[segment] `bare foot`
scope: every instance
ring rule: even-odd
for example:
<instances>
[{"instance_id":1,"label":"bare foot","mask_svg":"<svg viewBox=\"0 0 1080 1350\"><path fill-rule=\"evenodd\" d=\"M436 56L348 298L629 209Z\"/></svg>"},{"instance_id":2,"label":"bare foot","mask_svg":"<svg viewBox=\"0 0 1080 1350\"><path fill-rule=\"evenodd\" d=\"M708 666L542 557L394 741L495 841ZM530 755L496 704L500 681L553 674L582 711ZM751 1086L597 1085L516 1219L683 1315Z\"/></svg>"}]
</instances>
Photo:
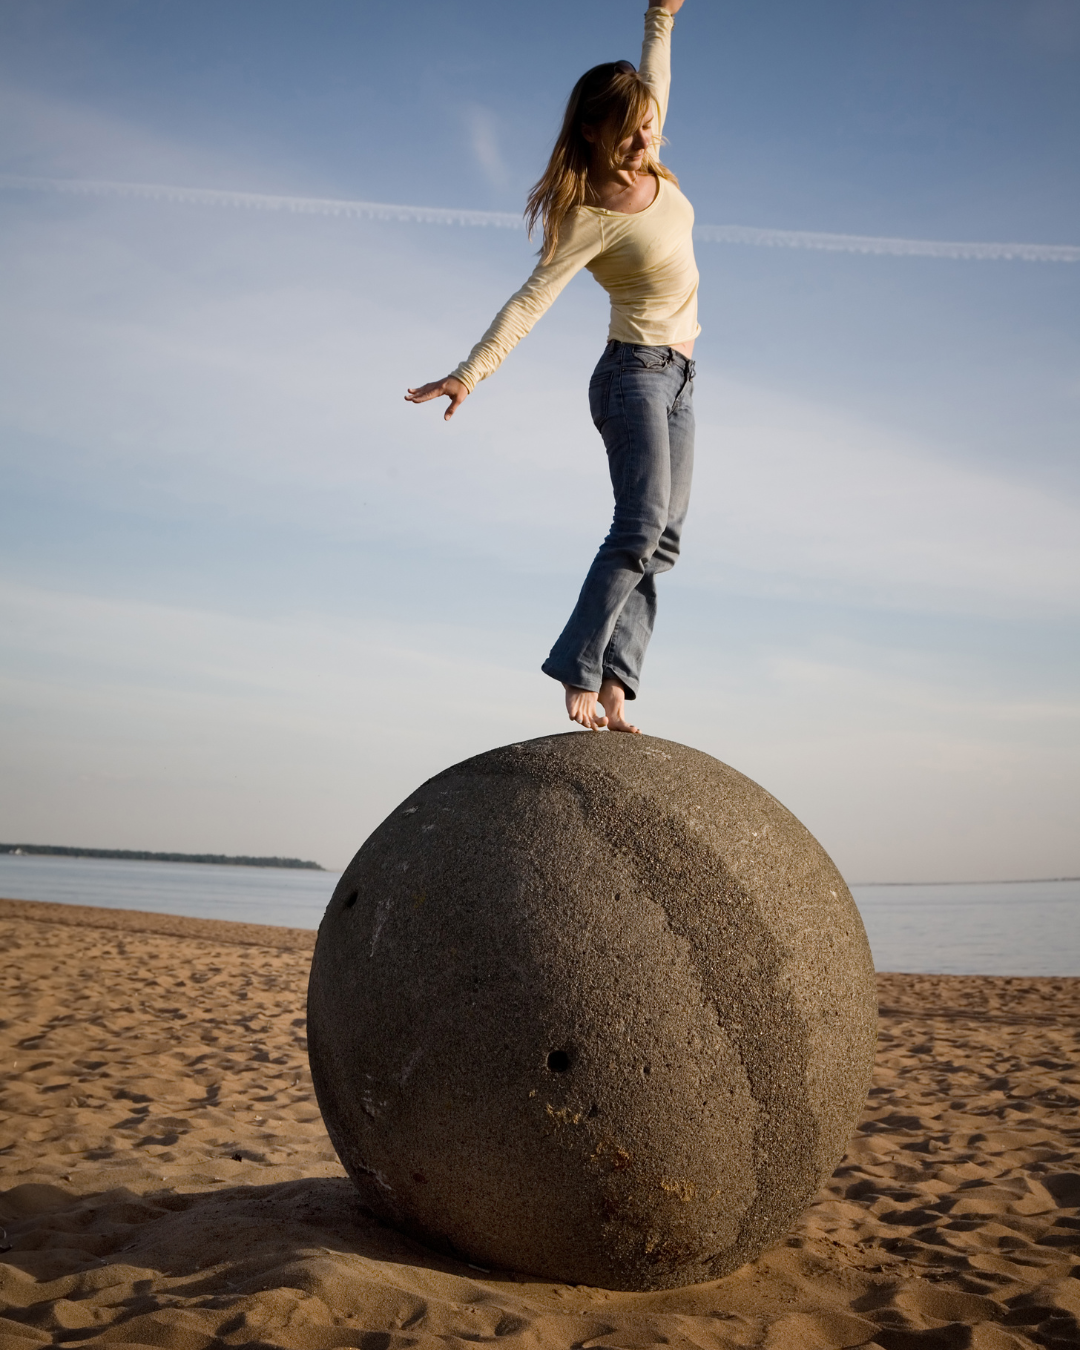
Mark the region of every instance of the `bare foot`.
<instances>
[{"instance_id":1,"label":"bare foot","mask_svg":"<svg viewBox=\"0 0 1080 1350\"><path fill-rule=\"evenodd\" d=\"M564 684L566 708L570 719L578 723L587 729L597 731L602 730L608 723L598 706L598 696L596 692Z\"/></svg>"},{"instance_id":2,"label":"bare foot","mask_svg":"<svg viewBox=\"0 0 1080 1350\"><path fill-rule=\"evenodd\" d=\"M625 690L620 681L608 679L604 681L596 698L607 714L606 723L609 730L634 734L641 734L639 729L624 719L623 715L625 699Z\"/></svg>"}]
</instances>

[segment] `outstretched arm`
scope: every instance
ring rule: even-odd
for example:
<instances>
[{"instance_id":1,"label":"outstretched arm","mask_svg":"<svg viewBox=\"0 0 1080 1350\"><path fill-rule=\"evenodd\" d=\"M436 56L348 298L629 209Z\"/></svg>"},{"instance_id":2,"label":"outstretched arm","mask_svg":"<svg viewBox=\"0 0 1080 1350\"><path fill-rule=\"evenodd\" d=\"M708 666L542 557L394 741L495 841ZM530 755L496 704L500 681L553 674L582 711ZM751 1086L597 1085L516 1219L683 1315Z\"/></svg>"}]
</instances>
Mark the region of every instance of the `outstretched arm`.
<instances>
[{"instance_id":1,"label":"outstretched arm","mask_svg":"<svg viewBox=\"0 0 1080 1350\"><path fill-rule=\"evenodd\" d=\"M469 357L444 379L410 389L406 395L407 402L420 403L443 396L451 399L443 420L449 420L478 382L494 372L508 353L530 330L551 305L569 280L602 250L603 234L599 218L586 212L584 219L576 215L566 221L558 249L550 262L538 264L529 279L501 309L479 343L472 350Z\"/></svg>"}]
</instances>

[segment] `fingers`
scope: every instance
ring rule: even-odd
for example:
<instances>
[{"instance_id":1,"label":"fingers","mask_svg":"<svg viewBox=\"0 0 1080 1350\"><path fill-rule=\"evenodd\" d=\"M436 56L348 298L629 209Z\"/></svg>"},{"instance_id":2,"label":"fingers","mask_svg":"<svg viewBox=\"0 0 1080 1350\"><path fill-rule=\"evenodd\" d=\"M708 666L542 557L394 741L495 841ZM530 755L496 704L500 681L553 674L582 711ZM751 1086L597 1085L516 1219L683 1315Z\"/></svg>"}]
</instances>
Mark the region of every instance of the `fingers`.
<instances>
[{"instance_id":1,"label":"fingers","mask_svg":"<svg viewBox=\"0 0 1080 1350\"><path fill-rule=\"evenodd\" d=\"M447 397L451 400L450 405L444 415L444 420L448 421L468 395L469 389L460 381L451 375L439 381L408 389L404 400L415 403L422 403L441 396Z\"/></svg>"},{"instance_id":2,"label":"fingers","mask_svg":"<svg viewBox=\"0 0 1080 1350\"><path fill-rule=\"evenodd\" d=\"M442 388L441 392L450 398L450 403L444 415L444 421L449 421L468 395L469 390L462 382L451 375L442 382Z\"/></svg>"}]
</instances>

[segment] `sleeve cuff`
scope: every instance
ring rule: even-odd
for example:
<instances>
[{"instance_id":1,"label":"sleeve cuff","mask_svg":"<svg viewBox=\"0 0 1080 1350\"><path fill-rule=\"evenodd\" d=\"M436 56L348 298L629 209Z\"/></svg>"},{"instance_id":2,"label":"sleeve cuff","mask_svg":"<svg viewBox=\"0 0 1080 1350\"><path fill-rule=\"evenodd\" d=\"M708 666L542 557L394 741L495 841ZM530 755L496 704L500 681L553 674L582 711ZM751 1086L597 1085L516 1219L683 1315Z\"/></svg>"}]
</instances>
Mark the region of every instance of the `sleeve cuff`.
<instances>
[{"instance_id":1,"label":"sleeve cuff","mask_svg":"<svg viewBox=\"0 0 1080 1350\"><path fill-rule=\"evenodd\" d=\"M460 367L450 373L451 377L460 381L466 388L469 394L474 392L477 382Z\"/></svg>"}]
</instances>

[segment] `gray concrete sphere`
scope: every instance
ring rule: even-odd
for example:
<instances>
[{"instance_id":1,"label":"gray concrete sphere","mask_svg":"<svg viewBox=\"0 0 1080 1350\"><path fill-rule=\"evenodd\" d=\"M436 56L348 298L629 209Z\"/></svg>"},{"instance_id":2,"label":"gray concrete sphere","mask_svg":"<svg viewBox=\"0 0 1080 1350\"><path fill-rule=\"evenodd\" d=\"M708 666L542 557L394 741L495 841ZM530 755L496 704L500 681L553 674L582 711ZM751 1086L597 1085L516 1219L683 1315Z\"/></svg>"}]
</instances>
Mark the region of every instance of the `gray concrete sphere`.
<instances>
[{"instance_id":1,"label":"gray concrete sphere","mask_svg":"<svg viewBox=\"0 0 1080 1350\"><path fill-rule=\"evenodd\" d=\"M877 1033L873 962L859 914L837 869L810 833L764 789L705 753L649 736L572 733L498 748L448 769L419 787L365 842L338 884L319 931L309 991L309 1045L315 1089L333 1144L370 1210L393 1226L476 1264L515 1269L554 1280L626 1290L660 1289L716 1278L752 1259L785 1232L840 1160L867 1094Z\"/></svg>"}]
</instances>

